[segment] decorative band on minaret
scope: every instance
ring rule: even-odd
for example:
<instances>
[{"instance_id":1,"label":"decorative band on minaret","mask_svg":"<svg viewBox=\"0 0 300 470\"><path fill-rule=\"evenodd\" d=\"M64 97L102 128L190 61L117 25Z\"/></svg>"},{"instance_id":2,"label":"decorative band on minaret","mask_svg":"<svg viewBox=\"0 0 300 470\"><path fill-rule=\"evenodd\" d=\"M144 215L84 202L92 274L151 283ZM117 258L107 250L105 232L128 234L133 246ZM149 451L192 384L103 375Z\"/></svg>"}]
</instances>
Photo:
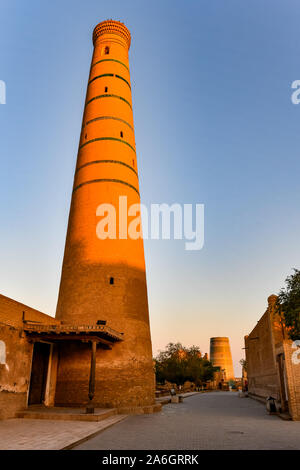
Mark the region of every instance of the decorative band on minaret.
<instances>
[{"instance_id":1,"label":"decorative band on minaret","mask_svg":"<svg viewBox=\"0 0 300 470\"><path fill-rule=\"evenodd\" d=\"M97 39L104 35L111 34L118 35L122 37L127 42L128 50L129 50L131 42L131 36L130 32L126 26L122 23L117 21L109 20L107 20L100 23L94 28L93 35L93 44L95 45ZM106 37L104 40L106 41Z\"/></svg>"},{"instance_id":2,"label":"decorative band on minaret","mask_svg":"<svg viewBox=\"0 0 300 470\"><path fill-rule=\"evenodd\" d=\"M131 41L130 32L124 24L117 21L109 20L99 23L95 28L93 34L94 49L87 89L69 218L56 316L61 322L77 325L93 325L105 322L108 327L123 333L124 340L114 345L112 349L97 349L97 356L95 376L95 406L145 406L154 404L154 377L148 308L143 239L109 239L99 239L95 231L98 222L97 207L102 204L111 204L116 208L117 234L119 227L119 197L126 196L128 206L140 203L128 53ZM85 403L89 387L90 350L87 344L71 342L61 346L57 381L56 404L67 405L76 405Z\"/></svg>"}]
</instances>

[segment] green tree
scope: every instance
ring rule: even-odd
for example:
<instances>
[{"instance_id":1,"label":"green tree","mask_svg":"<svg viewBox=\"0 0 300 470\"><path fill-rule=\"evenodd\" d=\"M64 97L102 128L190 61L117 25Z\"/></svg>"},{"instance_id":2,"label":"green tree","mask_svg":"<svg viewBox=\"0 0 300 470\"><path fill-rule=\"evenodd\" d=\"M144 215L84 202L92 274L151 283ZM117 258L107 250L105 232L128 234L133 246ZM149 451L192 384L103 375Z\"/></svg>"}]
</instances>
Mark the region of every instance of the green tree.
<instances>
[{"instance_id":1,"label":"green tree","mask_svg":"<svg viewBox=\"0 0 300 470\"><path fill-rule=\"evenodd\" d=\"M281 289L280 293L278 295L278 300L277 304L279 313L287 330L289 337L293 340L300 339L300 271L294 268L294 273L286 278L285 283L285 287Z\"/></svg>"},{"instance_id":2,"label":"green tree","mask_svg":"<svg viewBox=\"0 0 300 470\"><path fill-rule=\"evenodd\" d=\"M164 383L167 379L167 381L181 385L188 380L195 383L198 386L207 381L213 378L214 367L212 366L211 362L201 357L201 352L198 346L194 346L187 348L180 343L169 343L164 351L161 351L155 360L156 379L158 383Z\"/></svg>"}]
</instances>

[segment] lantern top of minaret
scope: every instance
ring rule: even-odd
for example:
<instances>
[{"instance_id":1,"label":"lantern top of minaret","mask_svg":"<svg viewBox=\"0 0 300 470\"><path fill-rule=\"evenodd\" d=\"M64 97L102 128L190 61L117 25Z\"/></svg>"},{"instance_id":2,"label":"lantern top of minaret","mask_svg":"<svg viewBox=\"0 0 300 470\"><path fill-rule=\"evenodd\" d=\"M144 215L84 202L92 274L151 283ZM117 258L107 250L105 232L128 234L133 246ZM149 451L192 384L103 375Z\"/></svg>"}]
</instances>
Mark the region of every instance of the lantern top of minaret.
<instances>
[{"instance_id":1,"label":"lantern top of minaret","mask_svg":"<svg viewBox=\"0 0 300 470\"><path fill-rule=\"evenodd\" d=\"M106 34L117 34L123 38L127 42L128 48L129 50L131 41L131 35L129 30L128 29L122 22L109 19L101 22L94 28L93 35L93 42L95 45L95 42L101 35Z\"/></svg>"}]
</instances>

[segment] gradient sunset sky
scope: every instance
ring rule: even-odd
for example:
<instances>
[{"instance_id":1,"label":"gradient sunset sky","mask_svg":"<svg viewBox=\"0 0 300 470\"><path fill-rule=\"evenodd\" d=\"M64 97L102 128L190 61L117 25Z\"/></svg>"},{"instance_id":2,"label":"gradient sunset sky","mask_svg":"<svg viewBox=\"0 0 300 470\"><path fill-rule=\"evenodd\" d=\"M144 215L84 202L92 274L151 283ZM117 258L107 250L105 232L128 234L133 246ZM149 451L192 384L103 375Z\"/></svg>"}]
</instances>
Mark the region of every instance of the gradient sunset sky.
<instances>
[{"instance_id":1,"label":"gradient sunset sky","mask_svg":"<svg viewBox=\"0 0 300 470\"><path fill-rule=\"evenodd\" d=\"M228 336L231 343L236 373L240 374L239 361L243 356L243 336L250 332L266 308L268 295L278 292L292 268L300 266L300 201L299 184L300 162L300 107L291 103L292 82L300 78L299 30L300 4L295 0L209 0L186 1L170 0L128 0L124 1L80 0L2 0L0 20L0 77L7 85L7 105L0 105L1 146L0 229L0 293L50 314L55 312L71 194L87 82L92 52L92 30L98 22L110 18L123 21L132 33L130 59L137 152L142 202L147 205L154 203L205 203L205 247L199 252L184 250L184 241L145 241L145 248L153 348L155 353L169 342L198 345L204 353L209 351L209 337Z\"/></svg>"}]
</instances>

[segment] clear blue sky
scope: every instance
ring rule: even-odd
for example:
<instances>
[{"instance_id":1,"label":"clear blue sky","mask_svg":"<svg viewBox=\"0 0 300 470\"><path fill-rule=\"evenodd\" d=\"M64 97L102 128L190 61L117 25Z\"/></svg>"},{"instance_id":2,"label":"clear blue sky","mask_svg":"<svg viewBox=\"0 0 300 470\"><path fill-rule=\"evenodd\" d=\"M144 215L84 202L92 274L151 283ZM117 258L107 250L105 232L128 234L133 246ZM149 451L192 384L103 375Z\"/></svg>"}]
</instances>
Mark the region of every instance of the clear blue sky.
<instances>
[{"instance_id":1,"label":"clear blue sky","mask_svg":"<svg viewBox=\"0 0 300 470\"><path fill-rule=\"evenodd\" d=\"M86 87L92 51L92 28L100 21L111 18L125 22L133 36L130 56L136 135L142 199L143 203L204 203L206 208L206 240L204 250L197 252L185 252L183 241L149 241L145 242L151 322L154 351L163 347L170 341L180 341L187 345L196 344L207 352L210 336L230 336L235 365L242 356L243 338L254 326L266 307L267 296L278 291L293 267L300 267L300 209L299 182L300 160L300 107L291 103L291 82L300 78L299 30L300 6L297 0L254 0L247 2L238 0L190 1L166 0L138 1L66 0L2 0L0 22L0 78L7 84L7 105L0 105L1 146L0 229L0 292L51 314L55 311L73 177Z\"/></svg>"}]
</instances>

